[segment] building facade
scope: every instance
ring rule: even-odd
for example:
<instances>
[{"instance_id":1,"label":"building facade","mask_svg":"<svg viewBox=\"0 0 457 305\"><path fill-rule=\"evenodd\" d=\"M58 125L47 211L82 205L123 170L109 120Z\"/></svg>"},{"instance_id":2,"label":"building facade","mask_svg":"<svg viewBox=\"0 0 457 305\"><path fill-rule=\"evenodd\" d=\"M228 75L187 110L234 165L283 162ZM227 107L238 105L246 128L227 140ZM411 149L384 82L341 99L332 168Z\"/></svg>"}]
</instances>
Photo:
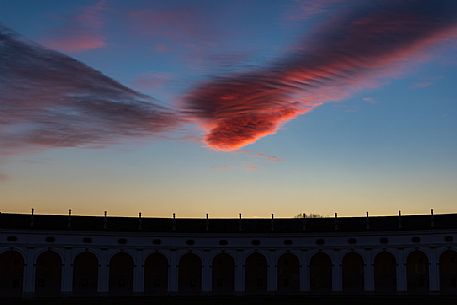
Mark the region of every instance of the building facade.
<instances>
[{"instance_id":1,"label":"building facade","mask_svg":"<svg viewBox=\"0 0 457 305\"><path fill-rule=\"evenodd\" d=\"M168 295L325 294L457 294L457 214L437 215L335 218L255 219L186 219L68 216L0 214L0 296L105 295Z\"/></svg>"}]
</instances>

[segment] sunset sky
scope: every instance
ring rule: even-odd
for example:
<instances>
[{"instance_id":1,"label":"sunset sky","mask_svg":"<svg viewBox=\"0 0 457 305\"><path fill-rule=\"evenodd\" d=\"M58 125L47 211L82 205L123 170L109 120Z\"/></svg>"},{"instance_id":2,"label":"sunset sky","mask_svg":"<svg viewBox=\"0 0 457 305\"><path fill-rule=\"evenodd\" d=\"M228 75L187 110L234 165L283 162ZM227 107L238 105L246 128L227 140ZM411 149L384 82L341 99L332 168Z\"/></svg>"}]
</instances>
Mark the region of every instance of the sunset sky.
<instances>
[{"instance_id":1,"label":"sunset sky","mask_svg":"<svg viewBox=\"0 0 457 305\"><path fill-rule=\"evenodd\" d=\"M453 0L294 0L289 1L245 0L217 1L212 0L122 1L0 0L0 212L28 213L32 207L39 213L65 214L71 208L74 214L101 215L105 209L112 215L170 216L174 212L180 217L236 217L240 212L246 217L291 217L300 213L348 216L370 214L377 215L429 213L432 207L436 213L457 212L457 3Z\"/></svg>"}]
</instances>

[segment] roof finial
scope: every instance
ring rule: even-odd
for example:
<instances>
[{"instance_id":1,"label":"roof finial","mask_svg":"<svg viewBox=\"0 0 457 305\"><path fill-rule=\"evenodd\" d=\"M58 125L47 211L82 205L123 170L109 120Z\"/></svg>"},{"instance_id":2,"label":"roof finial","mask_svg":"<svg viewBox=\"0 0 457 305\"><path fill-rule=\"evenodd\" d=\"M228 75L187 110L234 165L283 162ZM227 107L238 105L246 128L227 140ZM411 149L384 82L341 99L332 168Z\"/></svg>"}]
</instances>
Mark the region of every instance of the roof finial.
<instances>
[{"instance_id":1,"label":"roof finial","mask_svg":"<svg viewBox=\"0 0 457 305\"><path fill-rule=\"evenodd\" d=\"M271 217L271 231L274 231L274 215L272 212Z\"/></svg>"},{"instance_id":2,"label":"roof finial","mask_svg":"<svg viewBox=\"0 0 457 305\"><path fill-rule=\"evenodd\" d=\"M143 213L139 212L138 217L138 230L142 230L142 214Z\"/></svg>"},{"instance_id":3,"label":"roof finial","mask_svg":"<svg viewBox=\"0 0 457 305\"><path fill-rule=\"evenodd\" d=\"M71 226L71 214L72 210L70 208L68 211L68 219L67 226L70 230Z\"/></svg>"},{"instance_id":4,"label":"roof finial","mask_svg":"<svg viewBox=\"0 0 457 305\"><path fill-rule=\"evenodd\" d=\"M103 224L104 229L107 229L107 212L105 209L104 214L104 226Z\"/></svg>"},{"instance_id":5,"label":"roof finial","mask_svg":"<svg viewBox=\"0 0 457 305\"><path fill-rule=\"evenodd\" d=\"M34 225L34 208L31 209L31 214L30 227L32 227L33 229Z\"/></svg>"}]
</instances>

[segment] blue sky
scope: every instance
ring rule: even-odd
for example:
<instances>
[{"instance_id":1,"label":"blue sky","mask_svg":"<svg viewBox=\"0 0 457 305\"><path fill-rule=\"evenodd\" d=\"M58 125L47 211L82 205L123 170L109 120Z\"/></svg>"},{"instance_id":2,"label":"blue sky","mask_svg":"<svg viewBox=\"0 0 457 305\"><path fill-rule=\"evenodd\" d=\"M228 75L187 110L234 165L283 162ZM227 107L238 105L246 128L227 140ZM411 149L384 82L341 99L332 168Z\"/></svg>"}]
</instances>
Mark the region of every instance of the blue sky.
<instances>
[{"instance_id":1,"label":"blue sky","mask_svg":"<svg viewBox=\"0 0 457 305\"><path fill-rule=\"evenodd\" d=\"M104 210L119 215L169 216L174 212L183 217L199 217L209 213L215 217L235 217L240 212L247 216L267 217L273 212L279 217L289 217L303 212L330 215L337 211L340 215L393 214L400 209L405 213L454 212L457 178L457 128L455 36L457 20L454 1L426 2L427 13L411 8L425 26L415 20L386 29L376 23L387 13L401 16L408 7L403 2L381 1L363 8L358 1L315 1L128 1L0 1L0 23L27 40L22 50L43 51L34 47L34 42L64 54L130 88L147 95L145 110L160 114L160 130L143 125L141 118L132 117L123 126L116 126L125 115L112 109L112 103L102 104L87 116L80 115L71 121L46 116L46 123L59 130L40 129L32 136L0 137L0 205L2 211L27 212L33 207L41 213L64 213L70 208L77 214L102 214ZM74 92L60 92L61 83L45 92L24 84L41 85L24 76L17 78L15 65L4 68L1 104L14 113L26 113L25 106L41 110L36 116L21 116L21 121L0 125L7 130L44 124L40 115L54 92L73 97ZM345 26L368 20L367 35L378 35L373 46L358 49L357 42L367 33L346 34ZM118 99L134 114L143 109L143 96L122 92ZM246 112L255 116L257 124L253 137L233 139L248 134L243 125ZM250 90L264 87L271 82L275 89L265 102ZM348 53L356 62L341 70L333 70L340 55ZM376 31L386 31L398 41L389 49L382 43L383 36ZM77 130L93 124L96 131L86 139ZM78 89L91 98L90 83L83 83ZM22 99L16 102L15 84L23 86ZM90 80L98 81L97 75L84 68ZM180 119L185 112L184 122L169 122L170 116ZM73 107L74 100L68 100L63 107ZM412 26L404 33L397 26ZM216 132L224 121L224 133ZM92 98L104 100L98 92ZM171 112L162 114L161 105ZM333 62L324 57L328 51ZM231 101L232 92L239 100ZM52 107L62 106L52 100ZM52 81L47 73L42 78ZM315 96L320 106L313 105ZM7 65L4 56L0 64Z\"/></svg>"}]
</instances>

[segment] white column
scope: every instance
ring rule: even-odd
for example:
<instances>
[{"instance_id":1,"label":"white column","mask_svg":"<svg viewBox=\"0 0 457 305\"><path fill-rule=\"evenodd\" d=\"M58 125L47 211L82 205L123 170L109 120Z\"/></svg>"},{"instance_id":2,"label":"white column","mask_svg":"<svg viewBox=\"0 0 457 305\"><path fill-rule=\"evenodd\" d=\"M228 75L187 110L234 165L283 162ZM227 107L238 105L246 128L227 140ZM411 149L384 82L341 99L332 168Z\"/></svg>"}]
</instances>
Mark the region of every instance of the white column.
<instances>
[{"instance_id":1,"label":"white column","mask_svg":"<svg viewBox=\"0 0 457 305\"><path fill-rule=\"evenodd\" d=\"M277 290L277 261L275 255L270 255L272 256L268 256L267 277L267 291L270 292L276 292Z\"/></svg>"},{"instance_id":2,"label":"white column","mask_svg":"<svg viewBox=\"0 0 457 305\"><path fill-rule=\"evenodd\" d=\"M34 294L35 290L35 270L34 251L32 250L27 250L25 260L23 284L23 294L27 296L30 296Z\"/></svg>"},{"instance_id":3,"label":"white column","mask_svg":"<svg viewBox=\"0 0 457 305\"><path fill-rule=\"evenodd\" d=\"M170 252L169 258L168 281L168 287L169 293L174 294L178 293L178 265L177 256L176 252Z\"/></svg>"},{"instance_id":4,"label":"white column","mask_svg":"<svg viewBox=\"0 0 457 305\"><path fill-rule=\"evenodd\" d=\"M208 294L212 292L212 266L209 257L205 258L202 262L203 263L202 268L202 292Z\"/></svg>"},{"instance_id":5,"label":"white column","mask_svg":"<svg viewBox=\"0 0 457 305\"><path fill-rule=\"evenodd\" d=\"M374 266L373 257L371 253L367 253L364 258L364 291L371 292L375 290L374 283Z\"/></svg>"},{"instance_id":6,"label":"white column","mask_svg":"<svg viewBox=\"0 0 457 305\"><path fill-rule=\"evenodd\" d=\"M299 275L300 287L300 291L305 292L311 291L310 290L310 274L309 261L309 257L307 256L304 258L300 258L300 262L301 262L300 266Z\"/></svg>"},{"instance_id":7,"label":"white column","mask_svg":"<svg viewBox=\"0 0 457 305\"><path fill-rule=\"evenodd\" d=\"M70 294L72 293L73 285L73 256L71 250L65 250L62 265L61 287L61 290L63 294Z\"/></svg>"},{"instance_id":8,"label":"white column","mask_svg":"<svg viewBox=\"0 0 457 305\"><path fill-rule=\"evenodd\" d=\"M234 258L235 260L235 270L234 289L236 294L244 294L245 290L245 272L244 263L245 263L243 254L237 253Z\"/></svg>"},{"instance_id":9,"label":"white column","mask_svg":"<svg viewBox=\"0 0 457 305\"><path fill-rule=\"evenodd\" d=\"M342 286L342 270L341 259L338 257L332 257L332 291L337 292L338 292L342 291L343 287Z\"/></svg>"},{"instance_id":10,"label":"white column","mask_svg":"<svg viewBox=\"0 0 457 305\"><path fill-rule=\"evenodd\" d=\"M405 253L402 251L400 251L396 253L397 268L396 267L397 283L397 292L406 292L407 290L406 263Z\"/></svg>"},{"instance_id":11,"label":"white column","mask_svg":"<svg viewBox=\"0 0 457 305\"><path fill-rule=\"evenodd\" d=\"M440 289L440 281L438 265L439 261L436 251L432 251L434 252L429 253L429 287L430 291L439 291Z\"/></svg>"},{"instance_id":12,"label":"white column","mask_svg":"<svg viewBox=\"0 0 457 305\"><path fill-rule=\"evenodd\" d=\"M143 251L137 251L134 256L133 285L133 292L136 293L140 294L144 293L144 266L143 255Z\"/></svg>"},{"instance_id":13,"label":"white column","mask_svg":"<svg viewBox=\"0 0 457 305\"><path fill-rule=\"evenodd\" d=\"M98 278L98 293L107 294L109 291L109 259L108 254L104 252L100 256L101 258L99 263Z\"/></svg>"}]
</instances>

